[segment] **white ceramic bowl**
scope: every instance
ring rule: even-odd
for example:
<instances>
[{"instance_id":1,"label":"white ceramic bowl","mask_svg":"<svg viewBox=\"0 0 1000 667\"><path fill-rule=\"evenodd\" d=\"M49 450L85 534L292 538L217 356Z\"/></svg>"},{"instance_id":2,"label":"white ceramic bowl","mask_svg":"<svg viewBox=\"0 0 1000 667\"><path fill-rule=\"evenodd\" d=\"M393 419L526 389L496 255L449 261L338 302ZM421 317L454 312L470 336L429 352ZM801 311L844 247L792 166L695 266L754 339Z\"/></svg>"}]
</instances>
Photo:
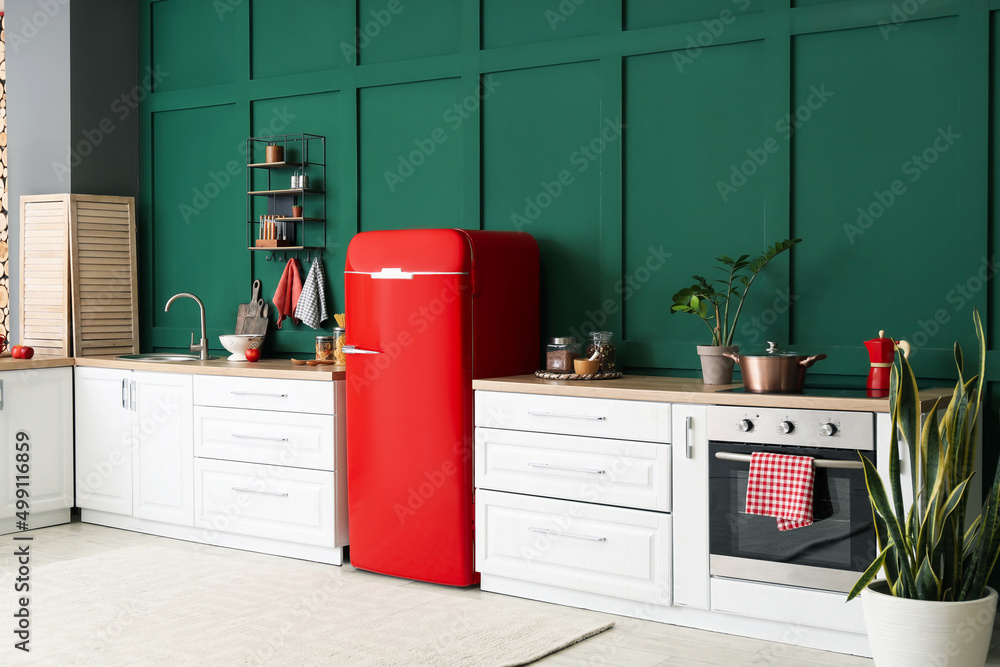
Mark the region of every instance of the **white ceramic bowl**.
<instances>
[{"instance_id":1,"label":"white ceramic bowl","mask_svg":"<svg viewBox=\"0 0 1000 667\"><path fill-rule=\"evenodd\" d=\"M247 361L245 356L246 350L260 347L264 339L264 335L242 334L219 335L221 343L226 349L232 353L228 360L231 361Z\"/></svg>"}]
</instances>

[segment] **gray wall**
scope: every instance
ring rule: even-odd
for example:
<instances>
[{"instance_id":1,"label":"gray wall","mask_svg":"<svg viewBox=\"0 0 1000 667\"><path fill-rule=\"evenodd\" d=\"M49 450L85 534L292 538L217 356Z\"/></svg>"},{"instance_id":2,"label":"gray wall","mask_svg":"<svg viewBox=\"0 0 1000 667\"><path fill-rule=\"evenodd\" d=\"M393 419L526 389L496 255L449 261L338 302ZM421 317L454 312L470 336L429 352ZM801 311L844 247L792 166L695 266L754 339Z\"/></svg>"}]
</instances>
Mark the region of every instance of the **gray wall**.
<instances>
[{"instance_id":1,"label":"gray wall","mask_svg":"<svg viewBox=\"0 0 1000 667\"><path fill-rule=\"evenodd\" d=\"M134 110L123 116L117 99L131 95L137 84L136 7L134 0L56 0L43 4L35 0L6 0L6 30L8 173L11 274L11 330L17 338L20 295L17 289L19 274L20 199L22 195L71 192L136 196L137 190L137 119Z\"/></svg>"}]
</instances>

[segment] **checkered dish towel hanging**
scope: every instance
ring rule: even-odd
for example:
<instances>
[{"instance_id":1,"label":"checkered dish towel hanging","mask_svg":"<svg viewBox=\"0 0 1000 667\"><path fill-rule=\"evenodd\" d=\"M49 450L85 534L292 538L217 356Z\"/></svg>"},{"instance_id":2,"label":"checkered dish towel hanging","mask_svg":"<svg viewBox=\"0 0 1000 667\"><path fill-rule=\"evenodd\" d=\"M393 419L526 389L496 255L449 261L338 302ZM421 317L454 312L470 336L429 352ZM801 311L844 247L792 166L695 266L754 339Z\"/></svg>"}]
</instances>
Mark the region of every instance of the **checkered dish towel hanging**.
<instances>
[{"instance_id":1,"label":"checkered dish towel hanging","mask_svg":"<svg viewBox=\"0 0 1000 667\"><path fill-rule=\"evenodd\" d=\"M762 452L755 452L751 456L746 505L746 513L776 517L778 530L783 531L808 526L813 523L814 459L810 457L795 456Z\"/></svg>"},{"instance_id":2,"label":"checkered dish towel hanging","mask_svg":"<svg viewBox=\"0 0 1000 667\"><path fill-rule=\"evenodd\" d=\"M295 310L295 317L313 329L319 328L322 322L329 318L326 301L325 288L325 272L321 261L318 257L313 259L310 270L305 279Z\"/></svg>"}]
</instances>

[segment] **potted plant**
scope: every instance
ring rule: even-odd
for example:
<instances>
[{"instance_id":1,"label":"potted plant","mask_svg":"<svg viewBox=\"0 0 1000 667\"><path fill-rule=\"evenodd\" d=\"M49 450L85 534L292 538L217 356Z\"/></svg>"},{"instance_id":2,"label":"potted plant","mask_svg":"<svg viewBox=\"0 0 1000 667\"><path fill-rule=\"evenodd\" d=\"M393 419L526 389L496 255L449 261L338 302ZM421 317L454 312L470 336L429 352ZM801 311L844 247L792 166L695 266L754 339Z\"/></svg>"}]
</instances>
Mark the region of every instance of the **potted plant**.
<instances>
[{"instance_id":1,"label":"potted plant","mask_svg":"<svg viewBox=\"0 0 1000 667\"><path fill-rule=\"evenodd\" d=\"M956 343L954 350L959 379L944 415L939 418L936 403L921 426L920 398L914 374L906 357L900 353L892 370L890 392L891 432L888 472L889 495L873 463L862 456L869 497L873 510L881 551L850 592L848 600L861 595L874 661L879 667L926 664L983 666L989 646L998 594L986 585L1000 552L1000 476L995 476L980 514L967 524L968 485L974 474L980 411L983 400L986 345L979 313L973 313L980 350L977 376L965 381L961 347ZM900 436L906 444L911 464L912 507L907 508L903 500L899 456ZM885 579L873 581L880 570L885 572Z\"/></svg>"},{"instance_id":2,"label":"potted plant","mask_svg":"<svg viewBox=\"0 0 1000 667\"><path fill-rule=\"evenodd\" d=\"M703 320L712 332L711 344L697 346L702 365L703 379L706 384L731 384L734 365L733 360L722 355L726 352L735 354L738 348L731 343L748 292L758 274L773 258L802 241L798 238L782 241L767 249L752 261L749 255L742 255L735 260L725 255L715 258L722 265L715 267L723 272L724 278L712 280L697 275L693 276L696 283L675 293L671 313L683 312L696 315ZM736 305L730 321L730 304L736 299Z\"/></svg>"}]
</instances>

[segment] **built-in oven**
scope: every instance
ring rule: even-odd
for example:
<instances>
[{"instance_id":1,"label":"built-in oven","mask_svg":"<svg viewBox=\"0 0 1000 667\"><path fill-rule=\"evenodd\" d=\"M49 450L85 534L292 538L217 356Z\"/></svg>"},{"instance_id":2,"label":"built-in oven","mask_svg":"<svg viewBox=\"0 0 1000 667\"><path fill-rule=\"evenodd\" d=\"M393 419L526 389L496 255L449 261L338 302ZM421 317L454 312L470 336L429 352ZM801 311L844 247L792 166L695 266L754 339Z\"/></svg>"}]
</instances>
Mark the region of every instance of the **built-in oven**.
<instances>
[{"instance_id":1,"label":"built-in oven","mask_svg":"<svg viewBox=\"0 0 1000 667\"><path fill-rule=\"evenodd\" d=\"M861 462L861 453L875 462L875 426L873 413L724 406L711 406L708 416L709 460L710 568L711 576L843 592L848 592L878 553L876 535ZM815 470L812 525L780 532L774 517L748 514L745 510L751 457L754 451L813 457Z\"/></svg>"}]
</instances>

